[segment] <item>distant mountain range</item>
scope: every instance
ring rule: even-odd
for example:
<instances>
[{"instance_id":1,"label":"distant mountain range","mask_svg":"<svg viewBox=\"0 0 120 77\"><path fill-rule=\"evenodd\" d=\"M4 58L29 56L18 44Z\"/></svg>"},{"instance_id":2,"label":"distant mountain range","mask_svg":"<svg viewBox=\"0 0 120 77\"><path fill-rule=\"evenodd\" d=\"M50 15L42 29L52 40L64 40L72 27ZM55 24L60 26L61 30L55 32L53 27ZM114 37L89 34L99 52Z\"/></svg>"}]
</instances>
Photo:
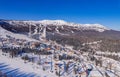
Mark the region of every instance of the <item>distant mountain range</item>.
<instances>
[{"instance_id":1,"label":"distant mountain range","mask_svg":"<svg viewBox=\"0 0 120 77\"><path fill-rule=\"evenodd\" d=\"M61 20L49 20L33 21L26 21L10 20L0 20L0 26L5 29L11 32L16 33L24 34L28 34L29 30L29 26L33 27L32 28L32 32L34 33L34 30L40 25L44 25L46 26L47 34L47 39L55 40L56 41L60 43L66 43L68 44L72 41L68 41L68 39L80 41L78 42L89 42L97 40L97 41L100 40L120 40L120 31L117 31L107 28L104 26L100 24L79 24L68 22ZM66 41L63 41L64 40ZM62 41L64 42L61 42Z\"/></svg>"},{"instance_id":2,"label":"distant mountain range","mask_svg":"<svg viewBox=\"0 0 120 77\"><path fill-rule=\"evenodd\" d=\"M12 32L18 33L22 33L27 32L30 30L28 29L30 25L32 26L32 30L33 30L37 27L36 26L42 25L46 25L47 27L47 32L52 32L64 35L75 35L82 36L80 35L88 36L92 36L99 37L99 36L103 37L107 37L111 38L113 37L117 39L118 38L120 38L120 31L117 31L107 28L104 26L100 24L79 24L71 23L61 20L49 20L33 21L26 21L10 20L0 20L0 26Z\"/></svg>"},{"instance_id":3,"label":"distant mountain range","mask_svg":"<svg viewBox=\"0 0 120 77\"><path fill-rule=\"evenodd\" d=\"M0 20L0 25L2 26L9 25L9 27L28 27L30 25L35 26L39 26L40 24L45 25L49 27L50 26L56 26L56 30L55 28L56 31L58 27L59 28L64 29L66 27L70 27L74 29L81 30L93 30L97 31L102 32L106 30L110 30L104 26L100 24L79 24L71 23L61 20L48 20L34 21L23 21L9 20ZM71 31L72 33L72 30Z\"/></svg>"}]
</instances>

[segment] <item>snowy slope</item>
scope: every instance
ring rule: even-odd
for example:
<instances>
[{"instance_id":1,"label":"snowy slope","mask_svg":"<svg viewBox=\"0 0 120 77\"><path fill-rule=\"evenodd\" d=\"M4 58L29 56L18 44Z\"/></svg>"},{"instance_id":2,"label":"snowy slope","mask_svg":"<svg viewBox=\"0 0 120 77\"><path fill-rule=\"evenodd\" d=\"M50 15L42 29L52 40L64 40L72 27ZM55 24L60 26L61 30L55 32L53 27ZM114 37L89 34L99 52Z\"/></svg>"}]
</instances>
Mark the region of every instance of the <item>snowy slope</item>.
<instances>
[{"instance_id":1,"label":"snowy slope","mask_svg":"<svg viewBox=\"0 0 120 77\"><path fill-rule=\"evenodd\" d=\"M85 30L95 30L101 32L106 31L104 30L109 30L109 29L100 24L79 24L71 23L61 20L44 20L42 21L38 21L41 23L47 25L52 25L63 26L63 25L75 27Z\"/></svg>"},{"instance_id":2,"label":"snowy slope","mask_svg":"<svg viewBox=\"0 0 120 77\"><path fill-rule=\"evenodd\" d=\"M25 35L21 34L11 33L13 32L8 31L5 29L1 27L0 28L0 37L7 38L6 35L10 36L17 39L22 39L30 41L37 41L34 39L32 39Z\"/></svg>"},{"instance_id":3,"label":"snowy slope","mask_svg":"<svg viewBox=\"0 0 120 77\"><path fill-rule=\"evenodd\" d=\"M77 28L81 30L93 30L97 31L102 32L106 30L110 30L104 26L100 24L79 24L63 21L65 20L48 20L34 21L23 21L9 20L3 20L5 21L0 21L0 24L3 24L3 22L8 24L11 25L18 26L16 27L22 26L26 26L30 25L37 26L41 24L43 25L52 26L50 25L55 26L61 26L63 29L63 25L64 26L74 27Z\"/></svg>"},{"instance_id":4,"label":"snowy slope","mask_svg":"<svg viewBox=\"0 0 120 77\"><path fill-rule=\"evenodd\" d=\"M19 69L19 72L21 72L25 74L29 74L25 76L16 76L21 74L20 73L16 75L16 73L14 73L14 77L49 77L47 76L51 77L55 77L55 75L51 73L41 70L43 69L35 68L36 65L37 67L37 65L30 63L24 63L24 62L21 58L17 57L19 58L15 58L13 59L2 55L1 49L0 52L0 63L4 63L5 65L9 65L7 66L11 68L11 70L14 69ZM30 73L34 74L36 76L29 76ZM3 72L5 72L9 71L7 70L5 71Z\"/></svg>"}]
</instances>

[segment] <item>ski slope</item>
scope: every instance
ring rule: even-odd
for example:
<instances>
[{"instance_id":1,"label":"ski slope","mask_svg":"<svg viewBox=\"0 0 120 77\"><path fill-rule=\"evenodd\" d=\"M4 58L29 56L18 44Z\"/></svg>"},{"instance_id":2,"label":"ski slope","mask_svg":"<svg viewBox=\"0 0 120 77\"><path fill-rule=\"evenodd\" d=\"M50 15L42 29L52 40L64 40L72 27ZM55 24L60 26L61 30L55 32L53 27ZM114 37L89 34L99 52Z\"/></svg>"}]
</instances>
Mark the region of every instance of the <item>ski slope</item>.
<instances>
[{"instance_id":1,"label":"ski slope","mask_svg":"<svg viewBox=\"0 0 120 77\"><path fill-rule=\"evenodd\" d=\"M34 39L32 39L28 37L28 36L23 34L13 33L9 31L8 31L0 26L0 37L4 38L8 38L6 36L8 35L14 38L19 39L23 39L29 41L37 41Z\"/></svg>"}]
</instances>

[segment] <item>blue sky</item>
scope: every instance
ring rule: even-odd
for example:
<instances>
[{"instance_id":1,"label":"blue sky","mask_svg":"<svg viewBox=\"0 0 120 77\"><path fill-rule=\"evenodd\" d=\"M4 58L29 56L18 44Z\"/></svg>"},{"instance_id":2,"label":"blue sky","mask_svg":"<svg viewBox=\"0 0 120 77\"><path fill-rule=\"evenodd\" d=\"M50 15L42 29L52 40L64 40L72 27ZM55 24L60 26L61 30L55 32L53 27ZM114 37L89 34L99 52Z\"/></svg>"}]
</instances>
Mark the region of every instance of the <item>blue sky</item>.
<instances>
[{"instance_id":1,"label":"blue sky","mask_svg":"<svg viewBox=\"0 0 120 77\"><path fill-rule=\"evenodd\" d=\"M7 19L24 20L35 20L52 19L59 19L68 21L72 22L81 23L99 23L104 25L108 27L113 29L120 30L120 0L0 0L0 19Z\"/></svg>"}]
</instances>

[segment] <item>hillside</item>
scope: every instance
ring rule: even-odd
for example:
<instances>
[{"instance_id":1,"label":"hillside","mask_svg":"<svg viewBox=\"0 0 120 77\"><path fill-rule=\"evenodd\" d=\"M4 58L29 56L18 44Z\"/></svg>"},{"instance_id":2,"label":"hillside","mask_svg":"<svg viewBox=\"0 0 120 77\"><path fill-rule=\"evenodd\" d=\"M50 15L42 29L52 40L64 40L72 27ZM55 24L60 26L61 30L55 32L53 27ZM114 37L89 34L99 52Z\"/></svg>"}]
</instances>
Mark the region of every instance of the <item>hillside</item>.
<instances>
[{"instance_id":1,"label":"hillside","mask_svg":"<svg viewBox=\"0 0 120 77\"><path fill-rule=\"evenodd\" d=\"M84 77L119 77L120 73L120 47L120 31L116 31L105 27L103 25L97 24L77 24L68 22L61 20L53 20L31 21L26 21L6 20L0 20L0 77L2 76L7 77L56 77L79 77L77 76Z\"/></svg>"},{"instance_id":2,"label":"hillside","mask_svg":"<svg viewBox=\"0 0 120 77\"><path fill-rule=\"evenodd\" d=\"M115 48L118 47L119 47L120 33L120 31L117 31L107 28L104 26L100 24L79 24L68 22L61 20L49 20L33 21L26 21L10 20L0 20L0 26L5 29L11 32L16 33L27 35L28 35L29 30L29 26L31 26L32 30L31 28L33 35L33 37L36 36L34 37L38 36L38 31L39 31L38 27L42 25L46 25L47 35L47 39L50 40L54 40L59 43L64 45L66 44L74 46L75 49L80 49L80 48L82 44L83 43L92 42L102 40L101 46L100 50L104 51L108 51L108 50L112 52L119 52L120 48ZM108 47L108 43L111 42L111 43ZM113 44L114 43L116 44Z\"/></svg>"}]
</instances>

